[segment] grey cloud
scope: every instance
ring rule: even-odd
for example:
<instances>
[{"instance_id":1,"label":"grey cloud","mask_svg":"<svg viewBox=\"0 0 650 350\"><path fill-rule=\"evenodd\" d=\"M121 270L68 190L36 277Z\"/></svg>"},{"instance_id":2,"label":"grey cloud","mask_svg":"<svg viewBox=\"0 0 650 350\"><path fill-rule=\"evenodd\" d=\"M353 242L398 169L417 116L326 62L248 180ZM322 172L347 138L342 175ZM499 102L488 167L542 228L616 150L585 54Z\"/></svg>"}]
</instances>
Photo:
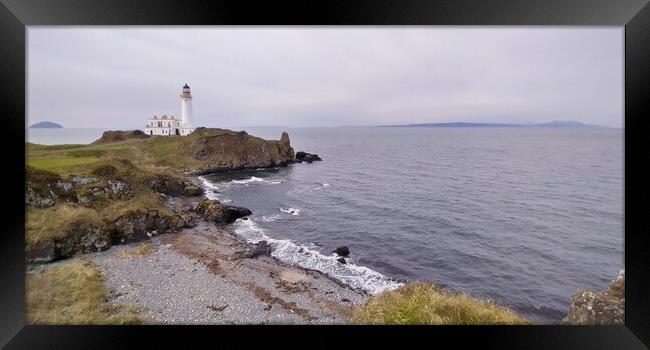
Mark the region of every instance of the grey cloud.
<instances>
[{"instance_id":1,"label":"grey cloud","mask_svg":"<svg viewBox=\"0 0 650 350\"><path fill-rule=\"evenodd\" d=\"M51 120L69 127L141 128L151 114L180 114L179 92L185 81L193 87L195 124L220 127L241 127L259 125L325 126L461 121L532 122L563 119L608 126L623 126L623 28L613 27L531 27L364 27L360 28L310 27L305 28L275 27L29 27L28 32L28 122Z\"/></svg>"}]
</instances>

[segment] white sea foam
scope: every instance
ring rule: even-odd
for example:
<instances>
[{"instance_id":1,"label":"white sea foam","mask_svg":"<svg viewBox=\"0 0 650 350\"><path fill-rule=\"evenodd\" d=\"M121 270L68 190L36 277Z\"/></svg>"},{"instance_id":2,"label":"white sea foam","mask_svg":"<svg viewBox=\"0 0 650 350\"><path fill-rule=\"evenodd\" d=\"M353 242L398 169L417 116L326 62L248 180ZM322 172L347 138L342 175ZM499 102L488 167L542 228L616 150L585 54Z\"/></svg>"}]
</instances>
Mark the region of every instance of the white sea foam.
<instances>
[{"instance_id":1,"label":"white sea foam","mask_svg":"<svg viewBox=\"0 0 650 350\"><path fill-rule=\"evenodd\" d=\"M269 182L266 180L258 177L252 176L251 178L240 180L232 180L231 183L236 184L246 184L256 182Z\"/></svg>"},{"instance_id":2,"label":"white sea foam","mask_svg":"<svg viewBox=\"0 0 650 350\"><path fill-rule=\"evenodd\" d=\"M276 214L276 215L263 216L262 219L262 221L267 222L272 222L282 217L281 216L281 215Z\"/></svg>"},{"instance_id":3,"label":"white sea foam","mask_svg":"<svg viewBox=\"0 0 650 350\"><path fill-rule=\"evenodd\" d=\"M201 182L203 186L205 192L205 196L209 199L214 200L220 200L217 194L219 189L220 188L202 176L197 177Z\"/></svg>"},{"instance_id":4,"label":"white sea foam","mask_svg":"<svg viewBox=\"0 0 650 350\"><path fill-rule=\"evenodd\" d=\"M203 176L199 176L198 178L201 182L204 190L206 198L213 200L216 200L222 203L227 203L233 201L230 199L222 198L218 195L220 187L211 182L204 177Z\"/></svg>"},{"instance_id":5,"label":"white sea foam","mask_svg":"<svg viewBox=\"0 0 650 350\"><path fill-rule=\"evenodd\" d=\"M282 212L296 216L300 215L301 209L297 208L287 208L289 209L280 208L281 213Z\"/></svg>"},{"instance_id":6,"label":"white sea foam","mask_svg":"<svg viewBox=\"0 0 650 350\"><path fill-rule=\"evenodd\" d=\"M248 220L237 219L234 225L236 233L248 241L254 243L265 240L272 246L273 250L271 255L280 260L293 265L305 268L317 270L354 288L360 288L371 294L376 294L386 290L392 290L401 286L403 284L367 267L354 264L354 260L348 259L345 265L337 261L338 255L325 255L316 250L316 246L312 244L308 246L297 244L287 239L275 239L268 236L264 230L249 218Z\"/></svg>"}]
</instances>

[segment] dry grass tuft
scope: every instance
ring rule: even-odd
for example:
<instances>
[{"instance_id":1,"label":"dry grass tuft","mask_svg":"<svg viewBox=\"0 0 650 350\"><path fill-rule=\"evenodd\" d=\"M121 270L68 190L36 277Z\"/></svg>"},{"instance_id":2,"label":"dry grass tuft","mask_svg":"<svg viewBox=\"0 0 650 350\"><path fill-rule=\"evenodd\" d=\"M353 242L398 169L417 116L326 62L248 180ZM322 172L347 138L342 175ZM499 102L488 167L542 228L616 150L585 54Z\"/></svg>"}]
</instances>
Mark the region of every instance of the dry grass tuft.
<instances>
[{"instance_id":1,"label":"dry grass tuft","mask_svg":"<svg viewBox=\"0 0 650 350\"><path fill-rule=\"evenodd\" d=\"M33 245L45 241L52 241L63 237L68 234L73 226L83 223L98 227L104 225L103 221L98 217L96 211L82 206L75 206L64 203L52 207L43 209L39 208L28 208L27 212L26 229L26 245Z\"/></svg>"},{"instance_id":2,"label":"dry grass tuft","mask_svg":"<svg viewBox=\"0 0 650 350\"><path fill-rule=\"evenodd\" d=\"M58 266L45 268L41 271L27 274L26 279L26 323L31 324L143 324L142 319L137 316L138 310L133 306L115 305L108 303L101 274L94 265L86 261L76 259Z\"/></svg>"},{"instance_id":3,"label":"dry grass tuft","mask_svg":"<svg viewBox=\"0 0 650 350\"><path fill-rule=\"evenodd\" d=\"M496 324L511 325L531 324L531 322L522 318L507 308L496 304L492 302L475 299L468 295L445 291L431 283L415 282L393 291L388 291L372 297L354 313L353 324L416 324L439 325L492 325Z\"/></svg>"}]
</instances>

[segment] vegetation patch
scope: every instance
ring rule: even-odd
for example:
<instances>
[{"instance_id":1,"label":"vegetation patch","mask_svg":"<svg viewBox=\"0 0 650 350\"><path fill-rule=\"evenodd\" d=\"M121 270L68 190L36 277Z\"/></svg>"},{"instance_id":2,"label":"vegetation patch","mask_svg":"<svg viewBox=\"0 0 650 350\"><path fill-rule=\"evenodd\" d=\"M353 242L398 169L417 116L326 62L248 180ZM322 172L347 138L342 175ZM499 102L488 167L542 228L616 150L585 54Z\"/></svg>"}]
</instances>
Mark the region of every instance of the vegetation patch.
<instances>
[{"instance_id":1,"label":"vegetation patch","mask_svg":"<svg viewBox=\"0 0 650 350\"><path fill-rule=\"evenodd\" d=\"M28 208L27 212L26 233L26 244L30 246L47 241L54 241L62 238L69 234L72 229L83 224L88 224L89 226L102 227L103 223L96 211L82 206L75 206L67 204L60 204L55 207L41 209L35 208Z\"/></svg>"},{"instance_id":2,"label":"vegetation patch","mask_svg":"<svg viewBox=\"0 0 650 350\"><path fill-rule=\"evenodd\" d=\"M143 320L139 315L137 307L111 304L108 300L106 291L104 287L102 275L92 263L81 260L73 260L58 266L45 268L37 272L29 272L26 277L26 324L72 324L76 325L89 324L103 325L108 324L142 324Z\"/></svg>"},{"instance_id":3,"label":"vegetation patch","mask_svg":"<svg viewBox=\"0 0 650 350\"><path fill-rule=\"evenodd\" d=\"M68 170L76 166L89 164L96 163L99 159L95 157L74 157L56 158L27 158L27 164L33 167L52 171L56 171L58 170L63 171Z\"/></svg>"},{"instance_id":4,"label":"vegetation patch","mask_svg":"<svg viewBox=\"0 0 650 350\"><path fill-rule=\"evenodd\" d=\"M146 135L143 131L139 130L130 130L128 131L105 131L100 139L96 140L91 144L98 144L111 143L130 140L136 139L140 139L149 138L149 135Z\"/></svg>"},{"instance_id":5,"label":"vegetation patch","mask_svg":"<svg viewBox=\"0 0 650 350\"><path fill-rule=\"evenodd\" d=\"M449 325L516 325L531 324L531 322L522 318L507 308L496 304L490 301L484 301L473 298L469 295L446 291L431 283L415 282L392 291L388 291L372 297L361 307L355 313L352 322L356 324L402 324Z\"/></svg>"}]
</instances>

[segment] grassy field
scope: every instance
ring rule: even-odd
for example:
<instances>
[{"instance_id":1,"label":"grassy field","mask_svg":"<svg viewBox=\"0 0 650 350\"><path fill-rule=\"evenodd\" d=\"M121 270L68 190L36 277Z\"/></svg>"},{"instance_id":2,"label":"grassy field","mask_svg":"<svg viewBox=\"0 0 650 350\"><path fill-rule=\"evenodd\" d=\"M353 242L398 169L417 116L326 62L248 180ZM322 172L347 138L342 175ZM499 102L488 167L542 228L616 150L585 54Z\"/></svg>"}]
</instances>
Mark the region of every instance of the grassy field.
<instances>
[{"instance_id":1,"label":"grassy field","mask_svg":"<svg viewBox=\"0 0 650 350\"><path fill-rule=\"evenodd\" d=\"M66 172L75 167L81 165L86 165L95 163L99 162L99 157L68 157L64 158L48 157L41 157L37 158L27 158L27 164L33 167L51 171Z\"/></svg>"},{"instance_id":2,"label":"grassy field","mask_svg":"<svg viewBox=\"0 0 650 350\"><path fill-rule=\"evenodd\" d=\"M445 291L430 283L415 282L393 291L388 291L372 297L354 313L353 323L362 324L417 325L421 324L430 325L492 325L496 324L515 325L530 324L530 322L522 318L507 308L495 304L491 302L478 300L464 294Z\"/></svg>"},{"instance_id":3,"label":"grassy field","mask_svg":"<svg viewBox=\"0 0 650 350\"><path fill-rule=\"evenodd\" d=\"M26 279L26 324L72 324L76 325L89 324L142 324L144 320L140 317L138 308L127 306L110 304L107 300L107 294L104 288L102 274L90 263L82 260L76 259L54 267L49 267L38 272L28 273Z\"/></svg>"}]
</instances>

